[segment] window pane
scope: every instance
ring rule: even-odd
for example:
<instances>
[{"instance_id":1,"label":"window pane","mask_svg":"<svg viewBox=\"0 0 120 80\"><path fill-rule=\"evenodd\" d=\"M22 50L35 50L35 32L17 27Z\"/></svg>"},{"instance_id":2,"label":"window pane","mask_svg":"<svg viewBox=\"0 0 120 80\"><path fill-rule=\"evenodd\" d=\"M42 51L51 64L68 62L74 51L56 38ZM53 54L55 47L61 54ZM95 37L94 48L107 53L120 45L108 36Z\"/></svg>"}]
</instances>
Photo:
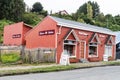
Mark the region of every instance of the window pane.
<instances>
[{"instance_id":1,"label":"window pane","mask_svg":"<svg viewBox=\"0 0 120 80\"><path fill-rule=\"evenodd\" d=\"M89 46L89 55L96 55L97 57L97 46Z\"/></svg>"}]
</instances>

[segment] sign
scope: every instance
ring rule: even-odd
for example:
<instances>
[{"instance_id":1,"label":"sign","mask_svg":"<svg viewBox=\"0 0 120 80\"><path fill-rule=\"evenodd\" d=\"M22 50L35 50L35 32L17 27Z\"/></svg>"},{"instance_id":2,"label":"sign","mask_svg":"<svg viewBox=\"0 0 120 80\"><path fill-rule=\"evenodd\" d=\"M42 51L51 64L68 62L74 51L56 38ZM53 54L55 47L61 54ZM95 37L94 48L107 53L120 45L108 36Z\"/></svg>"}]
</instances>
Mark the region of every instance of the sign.
<instances>
[{"instance_id":1,"label":"sign","mask_svg":"<svg viewBox=\"0 0 120 80\"><path fill-rule=\"evenodd\" d=\"M70 64L69 57L68 55L63 55L62 53L60 60L60 64L63 65L69 65Z\"/></svg>"},{"instance_id":2,"label":"sign","mask_svg":"<svg viewBox=\"0 0 120 80\"><path fill-rule=\"evenodd\" d=\"M104 38L106 36L104 35L99 34L99 37Z\"/></svg>"},{"instance_id":3,"label":"sign","mask_svg":"<svg viewBox=\"0 0 120 80\"><path fill-rule=\"evenodd\" d=\"M13 37L11 38L21 38L21 34L15 34L11 36Z\"/></svg>"},{"instance_id":4,"label":"sign","mask_svg":"<svg viewBox=\"0 0 120 80\"><path fill-rule=\"evenodd\" d=\"M79 32L80 35L88 36L88 34L84 32Z\"/></svg>"},{"instance_id":5,"label":"sign","mask_svg":"<svg viewBox=\"0 0 120 80\"><path fill-rule=\"evenodd\" d=\"M39 34L40 36L47 35L53 35L55 32L55 30L47 30L43 31L40 31Z\"/></svg>"}]
</instances>

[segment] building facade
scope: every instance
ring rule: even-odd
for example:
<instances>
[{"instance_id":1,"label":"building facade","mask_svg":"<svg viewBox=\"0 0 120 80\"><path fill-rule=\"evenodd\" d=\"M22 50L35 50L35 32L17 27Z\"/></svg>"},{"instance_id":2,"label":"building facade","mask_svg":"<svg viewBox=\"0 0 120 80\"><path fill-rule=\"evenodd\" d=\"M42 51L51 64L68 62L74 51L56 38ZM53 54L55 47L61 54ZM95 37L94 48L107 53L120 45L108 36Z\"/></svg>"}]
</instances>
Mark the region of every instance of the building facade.
<instances>
[{"instance_id":1,"label":"building facade","mask_svg":"<svg viewBox=\"0 0 120 80\"><path fill-rule=\"evenodd\" d=\"M27 33L25 37L26 43L26 48L32 49L35 48L55 48L56 50L56 63L58 63L60 62L61 56L62 54L67 55L69 55L70 61L71 62L79 62L80 59L86 59L90 61L101 61L104 59L104 55L105 55L112 58L113 59L115 59L115 53L116 49L115 42L115 36L111 30L104 28L90 25L77 22L63 19L55 17L50 16L46 16L48 17L44 18L42 22L41 22L34 28Z\"/></svg>"},{"instance_id":2,"label":"building facade","mask_svg":"<svg viewBox=\"0 0 120 80\"><path fill-rule=\"evenodd\" d=\"M3 44L6 45L17 45L15 46L21 45L25 45L26 43L25 39L25 35L28 31L32 29L32 27L22 22L18 22L20 23L17 23L5 26L4 29L4 39Z\"/></svg>"}]
</instances>

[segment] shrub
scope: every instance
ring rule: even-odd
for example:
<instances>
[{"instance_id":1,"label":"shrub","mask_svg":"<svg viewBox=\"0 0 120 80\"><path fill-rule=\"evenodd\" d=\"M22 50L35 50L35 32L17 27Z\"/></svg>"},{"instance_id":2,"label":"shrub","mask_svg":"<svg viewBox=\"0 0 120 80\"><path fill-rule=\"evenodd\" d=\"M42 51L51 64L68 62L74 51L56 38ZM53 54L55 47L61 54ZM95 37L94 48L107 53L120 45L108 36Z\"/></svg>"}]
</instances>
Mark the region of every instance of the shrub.
<instances>
[{"instance_id":1,"label":"shrub","mask_svg":"<svg viewBox=\"0 0 120 80\"><path fill-rule=\"evenodd\" d=\"M1 57L2 61L2 63L14 63L20 60L20 54L13 52L11 53L3 53Z\"/></svg>"}]
</instances>

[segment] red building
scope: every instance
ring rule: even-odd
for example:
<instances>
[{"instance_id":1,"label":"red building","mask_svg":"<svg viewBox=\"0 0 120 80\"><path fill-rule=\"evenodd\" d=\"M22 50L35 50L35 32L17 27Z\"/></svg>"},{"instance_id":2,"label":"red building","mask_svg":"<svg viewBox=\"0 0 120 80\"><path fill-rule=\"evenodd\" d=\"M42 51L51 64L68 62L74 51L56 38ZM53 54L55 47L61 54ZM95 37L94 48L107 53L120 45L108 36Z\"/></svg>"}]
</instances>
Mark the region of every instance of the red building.
<instances>
[{"instance_id":1,"label":"red building","mask_svg":"<svg viewBox=\"0 0 120 80\"><path fill-rule=\"evenodd\" d=\"M48 16L34 28L28 32L25 38L26 42L26 48L32 49L35 48L56 48L56 62L58 63L60 62L61 54L66 54L70 56L70 61L73 62L77 62L81 59L86 59L90 61L102 61L105 54L113 59L115 58L115 36L111 30L104 28L91 25L81 23L72 21L59 18L50 16ZM20 42L16 42L16 44L18 43ZM20 34L19 32L18 34ZM6 40L5 42L7 42Z\"/></svg>"},{"instance_id":2,"label":"red building","mask_svg":"<svg viewBox=\"0 0 120 80\"><path fill-rule=\"evenodd\" d=\"M4 27L4 40L3 44L6 45L25 45L26 43L25 39L25 35L28 31L32 29L32 27L22 22L17 23L13 24L12 24Z\"/></svg>"}]
</instances>

